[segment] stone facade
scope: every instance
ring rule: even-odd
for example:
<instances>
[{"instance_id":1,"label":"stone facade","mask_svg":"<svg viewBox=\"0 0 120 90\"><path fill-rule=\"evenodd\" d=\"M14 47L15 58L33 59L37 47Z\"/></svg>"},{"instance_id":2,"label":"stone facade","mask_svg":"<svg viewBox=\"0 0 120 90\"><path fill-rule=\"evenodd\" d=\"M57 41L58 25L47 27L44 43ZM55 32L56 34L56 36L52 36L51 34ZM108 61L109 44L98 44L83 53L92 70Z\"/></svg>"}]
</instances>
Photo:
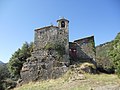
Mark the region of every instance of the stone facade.
<instances>
[{"instance_id":1,"label":"stone facade","mask_svg":"<svg viewBox=\"0 0 120 90\"><path fill-rule=\"evenodd\" d=\"M69 51L72 65L73 64L76 62L78 63L79 62L83 63L81 62L90 62L95 63L95 49L94 36L89 36L91 37L82 38L84 39L75 40L74 42L70 42L69 45Z\"/></svg>"}]
</instances>

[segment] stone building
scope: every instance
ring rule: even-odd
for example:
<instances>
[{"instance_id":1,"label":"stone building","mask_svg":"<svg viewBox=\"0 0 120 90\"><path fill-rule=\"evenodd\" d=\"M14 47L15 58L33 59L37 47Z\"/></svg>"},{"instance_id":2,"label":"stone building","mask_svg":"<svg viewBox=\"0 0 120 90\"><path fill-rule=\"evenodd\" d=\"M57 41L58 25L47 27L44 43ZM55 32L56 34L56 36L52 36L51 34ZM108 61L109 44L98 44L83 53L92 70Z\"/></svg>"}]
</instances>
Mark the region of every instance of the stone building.
<instances>
[{"instance_id":1,"label":"stone building","mask_svg":"<svg viewBox=\"0 0 120 90\"><path fill-rule=\"evenodd\" d=\"M57 20L58 25L57 26L53 26L53 25L36 29L35 29L34 48L32 55L30 58L28 58L26 63L24 63L21 72L21 77L24 83L25 82L47 79L56 78L57 78L64 74L68 69L68 67L70 64L74 64L80 62L92 62L92 64L95 60L95 49L94 40L94 36L89 37L82 39L76 40L73 42L69 42L69 21L66 19L62 18L62 19Z\"/></svg>"},{"instance_id":2,"label":"stone building","mask_svg":"<svg viewBox=\"0 0 120 90\"><path fill-rule=\"evenodd\" d=\"M62 19L57 20L58 26L53 26L53 25L41 28L35 29L34 47L34 49L31 57L27 59L27 62L23 64L23 66L21 72L21 77L24 82L35 81L35 80L44 79L56 78L60 76L67 71L69 63L70 63L69 58L69 37L68 33L69 21L66 19L62 18Z\"/></svg>"},{"instance_id":3,"label":"stone building","mask_svg":"<svg viewBox=\"0 0 120 90\"><path fill-rule=\"evenodd\" d=\"M69 43L68 27L69 21L63 18L64 19L57 20L58 24L58 26L53 26L53 25L41 28L36 29L35 32L34 47L33 57L36 57L41 59L42 56L44 56L48 55L48 51L49 51L60 51L63 47L64 50L62 50L64 52L61 52L63 55L62 54L63 63L64 61L68 62L69 58L69 45L68 41ZM49 53L49 55L51 54L53 53ZM60 50L58 50L59 48ZM59 54L60 52L58 52Z\"/></svg>"},{"instance_id":4,"label":"stone building","mask_svg":"<svg viewBox=\"0 0 120 90\"><path fill-rule=\"evenodd\" d=\"M89 36L91 37L88 37L76 40L73 42L69 42L69 51L71 64L79 63L88 62L96 64L95 63L95 55L96 57L95 50L95 45L94 36Z\"/></svg>"}]
</instances>

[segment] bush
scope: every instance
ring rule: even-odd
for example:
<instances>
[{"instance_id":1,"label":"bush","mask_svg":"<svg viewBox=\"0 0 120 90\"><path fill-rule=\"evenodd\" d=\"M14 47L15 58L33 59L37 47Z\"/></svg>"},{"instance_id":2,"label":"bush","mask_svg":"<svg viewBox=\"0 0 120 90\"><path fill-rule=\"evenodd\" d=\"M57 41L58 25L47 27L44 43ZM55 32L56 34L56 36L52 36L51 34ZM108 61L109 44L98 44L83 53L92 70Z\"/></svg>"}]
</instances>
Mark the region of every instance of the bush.
<instances>
[{"instance_id":1,"label":"bush","mask_svg":"<svg viewBox=\"0 0 120 90\"><path fill-rule=\"evenodd\" d=\"M96 59L97 63L97 68L100 72L107 73L109 74L114 73L114 68L113 63L110 59L102 57Z\"/></svg>"},{"instance_id":2,"label":"bush","mask_svg":"<svg viewBox=\"0 0 120 90\"><path fill-rule=\"evenodd\" d=\"M47 43L45 47L46 50L53 50L57 51L60 56L63 56L65 53L65 46L62 44L58 42L54 42L56 43Z\"/></svg>"}]
</instances>

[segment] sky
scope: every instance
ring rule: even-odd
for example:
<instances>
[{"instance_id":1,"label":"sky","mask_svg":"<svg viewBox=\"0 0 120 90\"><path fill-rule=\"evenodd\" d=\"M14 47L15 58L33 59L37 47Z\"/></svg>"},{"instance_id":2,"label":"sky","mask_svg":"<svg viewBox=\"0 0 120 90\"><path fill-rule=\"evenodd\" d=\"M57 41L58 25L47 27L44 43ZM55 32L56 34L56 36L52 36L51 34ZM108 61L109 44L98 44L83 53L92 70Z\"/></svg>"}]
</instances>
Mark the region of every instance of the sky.
<instances>
[{"instance_id":1,"label":"sky","mask_svg":"<svg viewBox=\"0 0 120 90\"><path fill-rule=\"evenodd\" d=\"M0 61L7 62L8 62L10 58L15 51L22 46L25 41L29 42L34 41L34 29L46 26L51 25L51 23L56 26L57 24L56 20L60 19L60 17L64 17L69 20L69 41L73 41L82 38L89 36L94 35L96 45L97 45L110 41L114 39L118 32L120 32L120 0L0 0Z\"/></svg>"}]
</instances>

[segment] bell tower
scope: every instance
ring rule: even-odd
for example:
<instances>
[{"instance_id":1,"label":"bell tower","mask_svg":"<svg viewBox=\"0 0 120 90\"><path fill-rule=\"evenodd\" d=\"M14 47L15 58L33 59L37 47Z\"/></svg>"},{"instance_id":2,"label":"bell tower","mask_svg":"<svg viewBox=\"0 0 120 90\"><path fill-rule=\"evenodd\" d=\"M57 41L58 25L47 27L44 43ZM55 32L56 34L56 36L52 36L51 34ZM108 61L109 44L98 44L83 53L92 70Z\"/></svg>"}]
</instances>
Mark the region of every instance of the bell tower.
<instances>
[{"instance_id":1,"label":"bell tower","mask_svg":"<svg viewBox=\"0 0 120 90\"><path fill-rule=\"evenodd\" d=\"M64 18L62 18L58 20L57 19L58 26L60 29L64 29L66 33L68 33L69 23L69 21L63 17Z\"/></svg>"},{"instance_id":2,"label":"bell tower","mask_svg":"<svg viewBox=\"0 0 120 90\"><path fill-rule=\"evenodd\" d=\"M65 47L65 49L66 53L64 57L67 63L68 62L69 64L69 21L67 19L63 18L62 18L58 20L57 21L59 30L57 31L61 33L57 34L59 35L60 41L61 42L62 42Z\"/></svg>"}]
</instances>

